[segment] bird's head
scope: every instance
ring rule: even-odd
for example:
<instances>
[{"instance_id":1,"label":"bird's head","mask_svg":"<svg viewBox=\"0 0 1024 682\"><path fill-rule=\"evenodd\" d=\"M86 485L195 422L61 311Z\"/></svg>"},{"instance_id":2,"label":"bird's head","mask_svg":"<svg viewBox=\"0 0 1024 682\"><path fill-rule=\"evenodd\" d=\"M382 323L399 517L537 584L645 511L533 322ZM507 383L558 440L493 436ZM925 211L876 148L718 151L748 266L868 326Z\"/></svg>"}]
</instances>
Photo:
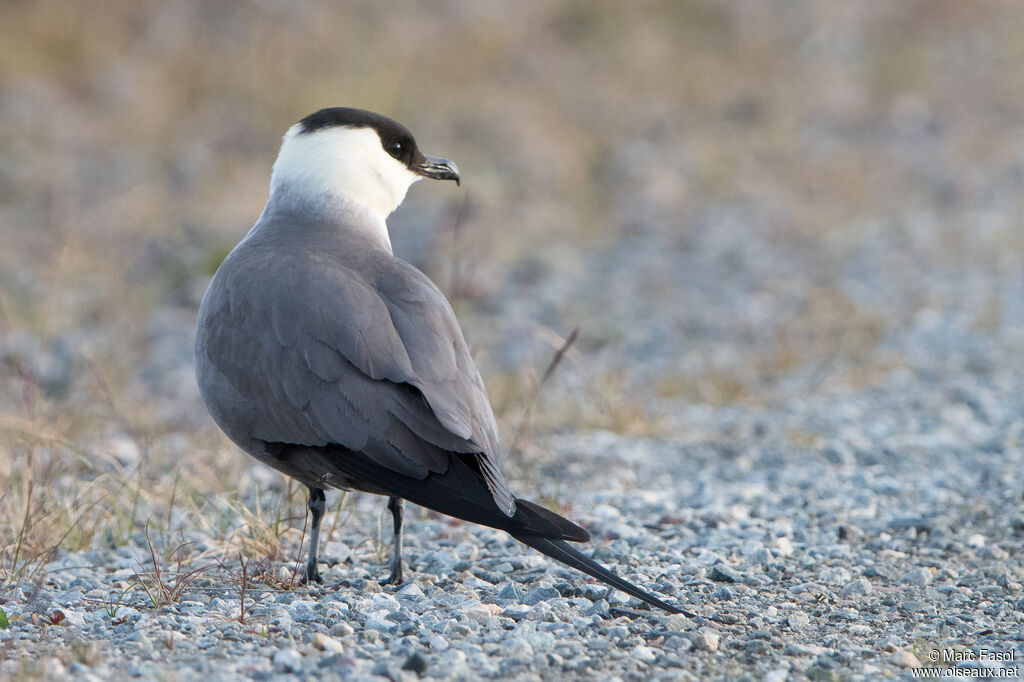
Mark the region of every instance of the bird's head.
<instances>
[{"instance_id":1,"label":"bird's head","mask_svg":"<svg viewBox=\"0 0 1024 682\"><path fill-rule=\"evenodd\" d=\"M323 109L307 116L287 131L272 172L271 196L280 191L300 195L304 199L329 201L333 198L361 205L383 220L402 202L409 187L422 177L460 182L459 171L454 162L422 153L409 130L399 123L384 116L360 109L336 107Z\"/></svg>"}]
</instances>

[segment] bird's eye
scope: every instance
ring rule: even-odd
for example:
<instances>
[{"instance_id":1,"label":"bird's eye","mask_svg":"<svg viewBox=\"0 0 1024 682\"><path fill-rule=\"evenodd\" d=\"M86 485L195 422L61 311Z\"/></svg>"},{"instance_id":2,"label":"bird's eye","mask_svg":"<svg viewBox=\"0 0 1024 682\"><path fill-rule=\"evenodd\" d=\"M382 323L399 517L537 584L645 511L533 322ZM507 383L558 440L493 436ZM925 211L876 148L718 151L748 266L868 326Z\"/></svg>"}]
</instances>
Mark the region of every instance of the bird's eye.
<instances>
[{"instance_id":1,"label":"bird's eye","mask_svg":"<svg viewBox=\"0 0 1024 682\"><path fill-rule=\"evenodd\" d=\"M396 158L400 156L403 150L403 145L400 141L396 141L391 143L387 146L387 150L389 154Z\"/></svg>"}]
</instances>

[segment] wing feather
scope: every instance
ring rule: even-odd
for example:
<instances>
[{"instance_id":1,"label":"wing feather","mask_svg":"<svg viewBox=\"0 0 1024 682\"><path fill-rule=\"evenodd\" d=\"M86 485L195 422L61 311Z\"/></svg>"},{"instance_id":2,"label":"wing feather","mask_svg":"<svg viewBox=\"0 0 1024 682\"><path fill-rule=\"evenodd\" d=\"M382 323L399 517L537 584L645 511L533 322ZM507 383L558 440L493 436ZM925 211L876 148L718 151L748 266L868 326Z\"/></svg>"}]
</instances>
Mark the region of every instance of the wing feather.
<instances>
[{"instance_id":1,"label":"wing feather","mask_svg":"<svg viewBox=\"0 0 1024 682\"><path fill-rule=\"evenodd\" d=\"M514 500L499 470L497 429L486 392L450 305L433 283L412 266L384 252L364 254L358 259L292 250L247 248L245 242L231 254L211 285L205 354L249 404L248 434L265 442L312 446L341 445L401 474L422 479L431 472L445 472L452 453L476 455L482 476L499 507L507 514L514 513Z\"/></svg>"}]
</instances>

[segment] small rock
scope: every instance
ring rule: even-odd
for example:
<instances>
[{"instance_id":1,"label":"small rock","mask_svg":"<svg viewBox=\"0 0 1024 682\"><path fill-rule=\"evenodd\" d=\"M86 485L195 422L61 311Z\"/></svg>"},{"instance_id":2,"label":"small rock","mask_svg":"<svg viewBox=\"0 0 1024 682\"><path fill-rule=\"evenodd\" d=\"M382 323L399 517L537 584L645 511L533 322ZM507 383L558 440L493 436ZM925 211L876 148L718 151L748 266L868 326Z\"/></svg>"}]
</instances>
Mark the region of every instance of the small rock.
<instances>
[{"instance_id":1,"label":"small rock","mask_svg":"<svg viewBox=\"0 0 1024 682\"><path fill-rule=\"evenodd\" d=\"M333 624L330 629L330 634L336 637L343 637L351 635L355 632L354 628L346 622L342 621L338 621Z\"/></svg>"},{"instance_id":2,"label":"small rock","mask_svg":"<svg viewBox=\"0 0 1024 682\"><path fill-rule=\"evenodd\" d=\"M640 645L634 648L631 653L631 657L642 662L649 663L653 662L656 658L656 654L650 647Z\"/></svg>"},{"instance_id":3,"label":"small rock","mask_svg":"<svg viewBox=\"0 0 1024 682\"><path fill-rule=\"evenodd\" d=\"M726 564L719 563L712 566L708 573L708 579L721 582L743 582L744 578L743 574L730 566Z\"/></svg>"},{"instance_id":4,"label":"small rock","mask_svg":"<svg viewBox=\"0 0 1024 682\"><path fill-rule=\"evenodd\" d=\"M932 576L932 572L928 569L924 567L918 567L906 573L900 578L900 582L920 587L925 587L931 582Z\"/></svg>"},{"instance_id":5,"label":"small rock","mask_svg":"<svg viewBox=\"0 0 1024 682\"><path fill-rule=\"evenodd\" d=\"M854 542L860 540L864 537L864 531L857 526L850 524L839 526L837 532L837 536L840 541L849 542Z\"/></svg>"},{"instance_id":6,"label":"small rock","mask_svg":"<svg viewBox=\"0 0 1024 682\"><path fill-rule=\"evenodd\" d=\"M844 598L847 598L858 595L870 594L873 590L873 587L870 582L865 578L858 578L845 585L841 593Z\"/></svg>"},{"instance_id":7,"label":"small rock","mask_svg":"<svg viewBox=\"0 0 1024 682\"><path fill-rule=\"evenodd\" d=\"M425 596L422 590L416 583L409 583L396 592L397 596L412 598Z\"/></svg>"},{"instance_id":8,"label":"small rock","mask_svg":"<svg viewBox=\"0 0 1024 682\"><path fill-rule=\"evenodd\" d=\"M371 670L371 674L380 677L392 680L400 679L401 675L394 669L388 660L377 660Z\"/></svg>"},{"instance_id":9,"label":"small rock","mask_svg":"<svg viewBox=\"0 0 1024 682\"><path fill-rule=\"evenodd\" d=\"M812 645L796 644L790 644L784 651L784 655L797 656L820 656L827 651L825 647Z\"/></svg>"},{"instance_id":10,"label":"small rock","mask_svg":"<svg viewBox=\"0 0 1024 682\"><path fill-rule=\"evenodd\" d=\"M996 584L1008 591L1019 591L1021 588L1021 584L1013 580L1013 577L1007 572L1002 572L996 579Z\"/></svg>"},{"instance_id":11,"label":"small rock","mask_svg":"<svg viewBox=\"0 0 1024 682\"><path fill-rule=\"evenodd\" d=\"M529 605L534 605L540 602L552 599L559 598L560 594L552 587L541 587L530 591L523 597L523 603Z\"/></svg>"},{"instance_id":12,"label":"small rock","mask_svg":"<svg viewBox=\"0 0 1024 682\"><path fill-rule=\"evenodd\" d=\"M848 466L856 464L856 459L850 448L845 444L841 442L834 442L824 447L822 451L823 456L830 462L837 465L844 465Z\"/></svg>"},{"instance_id":13,"label":"small rock","mask_svg":"<svg viewBox=\"0 0 1024 682\"><path fill-rule=\"evenodd\" d=\"M913 530L914 534L928 532L932 526L931 522L920 517L906 516L908 517L897 517L891 520L889 524L890 529L896 531L908 531Z\"/></svg>"},{"instance_id":14,"label":"small rock","mask_svg":"<svg viewBox=\"0 0 1024 682\"><path fill-rule=\"evenodd\" d=\"M977 549L985 546L986 542L986 538L984 535L977 533L970 535L967 539L966 544L971 547Z\"/></svg>"},{"instance_id":15,"label":"small rock","mask_svg":"<svg viewBox=\"0 0 1024 682\"><path fill-rule=\"evenodd\" d=\"M504 580L504 576L501 574L496 572L478 568L472 572L474 576L492 585L496 585L500 583Z\"/></svg>"},{"instance_id":16,"label":"small rock","mask_svg":"<svg viewBox=\"0 0 1024 682\"><path fill-rule=\"evenodd\" d=\"M904 668L917 668L921 666L921 664L917 657L912 652L902 649L894 652L891 657L891 660L896 666Z\"/></svg>"},{"instance_id":17,"label":"small rock","mask_svg":"<svg viewBox=\"0 0 1024 682\"><path fill-rule=\"evenodd\" d=\"M514 603L507 607L502 611L501 615L514 620L520 620L526 617L531 611L531 607L524 604Z\"/></svg>"},{"instance_id":18,"label":"small rock","mask_svg":"<svg viewBox=\"0 0 1024 682\"><path fill-rule=\"evenodd\" d=\"M712 598L718 600L722 601L726 601L734 599L735 597L734 593L727 587L723 586L717 590L712 594Z\"/></svg>"},{"instance_id":19,"label":"small rock","mask_svg":"<svg viewBox=\"0 0 1024 682\"><path fill-rule=\"evenodd\" d=\"M693 642L689 639L683 636L674 635L667 638L664 643L663 648L668 651L683 652L688 651L693 648Z\"/></svg>"},{"instance_id":20,"label":"small rock","mask_svg":"<svg viewBox=\"0 0 1024 682\"><path fill-rule=\"evenodd\" d=\"M1001 560L1009 559L1009 553L1004 549L996 544L991 544L979 549L977 553L980 558L988 559Z\"/></svg>"},{"instance_id":21,"label":"small rock","mask_svg":"<svg viewBox=\"0 0 1024 682\"><path fill-rule=\"evenodd\" d=\"M623 605L627 605L633 597L619 590L610 590L606 598L610 604Z\"/></svg>"},{"instance_id":22,"label":"small rock","mask_svg":"<svg viewBox=\"0 0 1024 682\"><path fill-rule=\"evenodd\" d=\"M275 669L286 672L299 673L302 671L302 657L296 649L288 648L277 650L272 659Z\"/></svg>"},{"instance_id":23,"label":"small rock","mask_svg":"<svg viewBox=\"0 0 1024 682\"><path fill-rule=\"evenodd\" d=\"M429 641L430 648L436 651L444 651L449 648L449 643L444 637L439 634L434 634Z\"/></svg>"},{"instance_id":24,"label":"small rock","mask_svg":"<svg viewBox=\"0 0 1024 682\"><path fill-rule=\"evenodd\" d=\"M679 631L681 632L686 630L691 627L692 622L689 618L682 614L673 614L666 619L665 625L668 630Z\"/></svg>"},{"instance_id":25,"label":"small rock","mask_svg":"<svg viewBox=\"0 0 1024 682\"><path fill-rule=\"evenodd\" d=\"M694 648L713 652L718 650L720 641L720 635L713 630L703 628L697 632L690 634L689 638Z\"/></svg>"},{"instance_id":26,"label":"small rock","mask_svg":"<svg viewBox=\"0 0 1024 682\"><path fill-rule=\"evenodd\" d=\"M501 589L497 595L499 599L502 599L521 602L523 599L524 594L522 589L517 583L508 583Z\"/></svg>"},{"instance_id":27,"label":"small rock","mask_svg":"<svg viewBox=\"0 0 1024 682\"><path fill-rule=\"evenodd\" d=\"M440 660L440 666L448 674L454 674L458 669L466 665L467 657L465 653L458 649L451 648L445 651Z\"/></svg>"},{"instance_id":28,"label":"small rock","mask_svg":"<svg viewBox=\"0 0 1024 682\"><path fill-rule=\"evenodd\" d=\"M879 640L874 644L879 650L886 651L894 651L899 647L899 642L895 636L888 636Z\"/></svg>"},{"instance_id":29,"label":"small rock","mask_svg":"<svg viewBox=\"0 0 1024 682\"><path fill-rule=\"evenodd\" d=\"M514 638L503 645L505 653L511 657L526 660L532 658L535 653L532 646L521 638Z\"/></svg>"},{"instance_id":30,"label":"small rock","mask_svg":"<svg viewBox=\"0 0 1024 682\"><path fill-rule=\"evenodd\" d=\"M406 670L414 672L418 675L423 675L427 669L427 661L418 653L415 652L409 656L402 666L402 670Z\"/></svg>"},{"instance_id":31,"label":"small rock","mask_svg":"<svg viewBox=\"0 0 1024 682\"><path fill-rule=\"evenodd\" d=\"M843 584L850 580L850 574L848 570L842 567L836 566L823 568L819 573L819 580L827 584Z\"/></svg>"},{"instance_id":32,"label":"small rock","mask_svg":"<svg viewBox=\"0 0 1024 682\"><path fill-rule=\"evenodd\" d=\"M313 635L311 640L314 647L325 652L336 653L344 653L344 647L342 643L330 636L318 632Z\"/></svg>"},{"instance_id":33,"label":"small rock","mask_svg":"<svg viewBox=\"0 0 1024 682\"><path fill-rule=\"evenodd\" d=\"M905 600L899 604L899 608L903 611L909 613L934 614L936 610L934 605L928 602L920 600Z\"/></svg>"},{"instance_id":34,"label":"small rock","mask_svg":"<svg viewBox=\"0 0 1024 682\"><path fill-rule=\"evenodd\" d=\"M797 630L808 627L810 623L810 618L804 611L793 611L787 618L787 623L792 629Z\"/></svg>"},{"instance_id":35,"label":"small rock","mask_svg":"<svg viewBox=\"0 0 1024 682\"><path fill-rule=\"evenodd\" d=\"M793 554L794 549L792 543L789 538L785 536L780 536L775 541L775 552L780 556L789 556Z\"/></svg>"},{"instance_id":36,"label":"small rock","mask_svg":"<svg viewBox=\"0 0 1024 682\"><path fill-rule=\"evenodd\" d=\"M313 609L313 602L305 600L297 600L292 602L291 607L291 616L294 621L302 623L309 622L315 619L317 615Z\"/></svg>"},{"instance_id":37,"label":"small rock","mask_svg":"<svg viewBox=\"0 0 1024 682\"><path fill-rule=\"evenodd\" d=\"M372 617L367 619L365 626L365 630L374 630L389 634L393 634L397 631L398 627L396 623L383 620L379 618Z\"/></svg>"},{"instance_id":38,"label":"small rock","mask_svg":"<svg viewBox=\"0 0 1024 682\"><path fill-rule=\"evenodd\" d=\"M489 606L490 605L482 604L474 604L463 608L462 612L464 616L481 624L485 624L493 614Z\"/></svg>"},{"instance_id":39,"label":"small rock","mask_svg":"<svg viewBox=\"0 0 1024 682\"><path fill-rule=\"evenodd\" d=\"M493 585L473 575L469 575L462 579L462 583L463 587L472 590L488 589L494 586Z\"/></svg>"}]
</instances>

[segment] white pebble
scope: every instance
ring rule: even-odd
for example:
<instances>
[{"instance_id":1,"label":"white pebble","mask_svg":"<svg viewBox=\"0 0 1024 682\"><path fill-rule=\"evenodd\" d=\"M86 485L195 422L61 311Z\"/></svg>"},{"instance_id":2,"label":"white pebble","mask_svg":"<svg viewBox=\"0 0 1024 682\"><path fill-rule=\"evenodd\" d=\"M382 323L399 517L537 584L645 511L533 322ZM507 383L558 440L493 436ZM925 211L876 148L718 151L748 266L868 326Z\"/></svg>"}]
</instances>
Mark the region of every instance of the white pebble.
<instances>
[{"instance_id":1,"label":"white pebble","mask_svg":"<svg viewBox=\"0 0 1024 682\"><path fill-rule=\"evenodd\" d=\"M804 611L795 611L787 616L787 622L791 628L797 630L805 628L810 624L810 618Z\"/></svg>"},{"instance_id":2,"label":"white pebble","mask_svg":"<svg viewBox=\"0 0 1024 682\"><path fill-rule=\"evenodd\" d=\"M931 582L932 576L932 572L928 569L924 567L919 567L908 572L900 578L900 582L921 587L927 586Z\"/></svg>"},{"instance_id":3,"label":"white pebble","mask_svg":"<svg viewBox=\"0 0 1024 682\"><path fill-rule=\"evenodd\" d=\"M327 635L318 632L313 635L312 640L312 644L318 649L332 653L341 653L345 650L342 643L336 639Z\"/></svg>"},{"instance_id":4,"label":"white pebble","mask_svg":"<svg viewBox=\"0 0 1024 682\"><path fill-rule=\"evenodd\" d=\"M296 649L288 648L284 648L277 651L274 655L272 660L275 668L283 671L296 673L301 672L302 666L302 657Z\"/></svg>"},{"instance_id":5,"label":"white pebble","mask_svg":"<svg viewBox=\"0 0 1024 682\"><path fill-rule=\"evenodd\" d=\"M919 659L910 651L903 649L894 652L891 657L892 662L898 667L907 668L917 668L921 666Z\"/></svg>"},{"instance_id":6,"label":"white pebble","mask_svg":"<svg viewBox=\"0 0 1024 682\"><path fill-rule=\"evenodd\" d=\"M691 634L689 638L695 648L710 651L717 651L720 643L720 635L715 631L708 629L702 629L696 633Z\"/></svg>"},{"instance_id":7,"label":"white pebble","mask_svg":"<svg viewBox=\"0 0 1024 682\"><path fill-rule=\"evenodd\" d=\"M869 594L873 591L873 587L869 581L865 578L858 578L845 585L842 591L842 596L847 598L853 596L863 594Z\"/></svg>"},{"instance_id":8,"label":"white pebble","mask_svg":"<svg viewBox=\"0 0 1024 682\"><path fill-rule=\"evenodd\" d=\"M776 539L774 544L775 546L775 552L780 556L789 556L793 554L794 549L791 541L785 535Z\"/></svg>"}]
</instances>

